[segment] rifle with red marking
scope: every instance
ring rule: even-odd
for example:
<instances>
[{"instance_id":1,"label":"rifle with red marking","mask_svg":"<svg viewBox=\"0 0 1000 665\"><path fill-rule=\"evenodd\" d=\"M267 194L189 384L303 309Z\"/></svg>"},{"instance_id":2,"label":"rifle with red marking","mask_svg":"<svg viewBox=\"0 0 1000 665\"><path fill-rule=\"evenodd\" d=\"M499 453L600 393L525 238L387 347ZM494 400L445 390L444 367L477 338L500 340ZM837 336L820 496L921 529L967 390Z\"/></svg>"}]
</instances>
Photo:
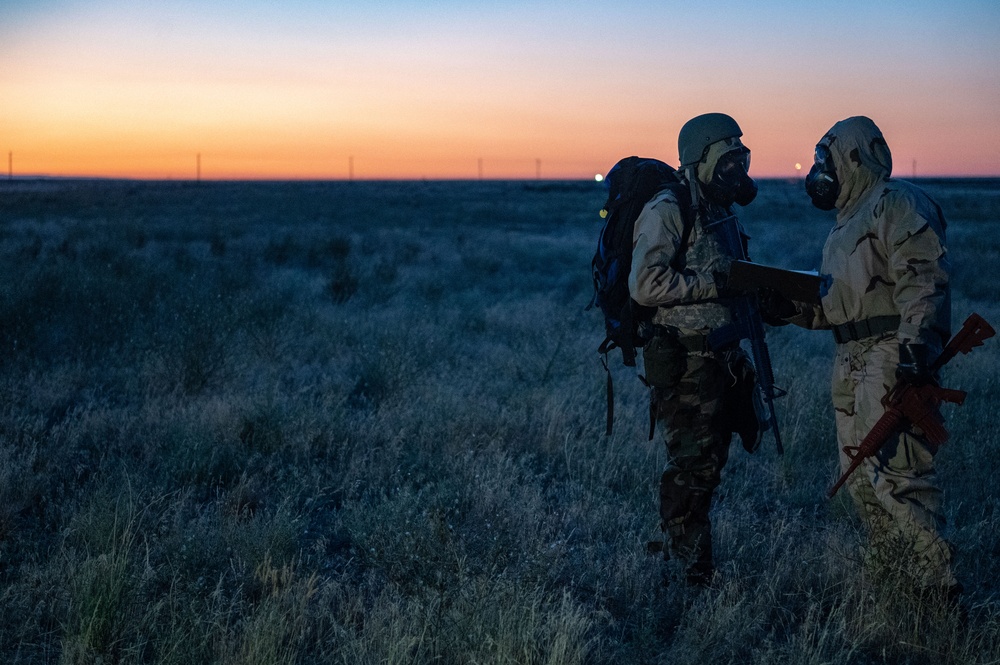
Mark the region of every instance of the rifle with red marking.
<instances>
[{"instance_id":1,"label":"rifle with red marking","mask_svg":"<svg viewBox=\"0 0 1000 665\"><path fill-rule=\"evenodd\" d=\"M891 436L913 425L919 427L935 451L950 438L938 407L943 401L963 405L967 392L943 388L933 384L915 385L907 383L898 383L882 400L886 410L863 441L857 446L845 446L844 451L852 461L849 467L829 491L828 496L832 498L849 477L862 463L865 459L876 454ZM940 355L931 366L932 371L936 371L959 353L967 354L974 348L982 345L985 340L995 335L995 330L978 314L973 313L964 323L962 329L951 338Z\"/></svg>"}]
</instances>

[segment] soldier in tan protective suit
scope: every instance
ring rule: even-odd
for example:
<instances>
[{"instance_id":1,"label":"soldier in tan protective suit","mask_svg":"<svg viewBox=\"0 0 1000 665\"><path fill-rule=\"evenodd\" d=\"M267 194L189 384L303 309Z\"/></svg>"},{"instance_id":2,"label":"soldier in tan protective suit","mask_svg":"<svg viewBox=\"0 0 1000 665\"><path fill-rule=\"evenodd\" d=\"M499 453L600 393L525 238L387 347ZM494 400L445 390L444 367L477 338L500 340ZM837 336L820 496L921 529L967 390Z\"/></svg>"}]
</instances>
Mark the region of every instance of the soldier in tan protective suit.
<instances>
[{"instance_id":1,"label":"soldier in tan protective suit","mask_svg":"<svg viewBox=\"0 0 1000 665\"><path fill-rule=\"evenodd\" d=\"M817 144L815 161L805 186L816 207L826 210L837 208L837 220L824 246L821 273L825 280L820 307L805 307L795 323L814 329L832 329L837 345L832 385L841 471L851 462L842 448L859 444L883 413L882 398L901 380L917 383L935 381L929 368L950 335L949 265L945 238L945 221L939 206L915 185L891 178L891 153L878 127L868 118L858 116L836 123ZM873 556L885 562L911 566L915 584L921 591L940 591L953 600L962 592L951 570L951 550L939 533L944 524L941 492L935 481L933 453L918 429L898 435L859 468L848 480L849 493L868 529Z\"/></svg>"},{"instance_id":2,"label":"soldier in tan protective suit","mask_svg":"<svg viewBox=\"0 0 1000 665\"><path fill-rule=\"evenodd\" d=\"M758 188L748 174L750 152L741 142L742 131L730 116L714 113L696 117L684 125L679 136L681 174L688 187L680 192L665 190L648 202L635 223L630 288L632 298L640 304L657 308L653 320L655 335L642 351L645 376L651 387L651 412L665 439L669 459L660 484L660 524L666 536L664 555L679 558L686 566L688 584L708 585L714 573L710 511L713 495L728 457L732 431L739 431L747 449L755 449L760 441L756 417L750 425L736 423L738 411L746 414L746 399L734 399L734 395L747 397L753 389L752 367L738 345L731 303L724 285L730 262L745 250L746 237L732 211L733 203L745 206L754 199Z\"/></svg>"}]
</instances>

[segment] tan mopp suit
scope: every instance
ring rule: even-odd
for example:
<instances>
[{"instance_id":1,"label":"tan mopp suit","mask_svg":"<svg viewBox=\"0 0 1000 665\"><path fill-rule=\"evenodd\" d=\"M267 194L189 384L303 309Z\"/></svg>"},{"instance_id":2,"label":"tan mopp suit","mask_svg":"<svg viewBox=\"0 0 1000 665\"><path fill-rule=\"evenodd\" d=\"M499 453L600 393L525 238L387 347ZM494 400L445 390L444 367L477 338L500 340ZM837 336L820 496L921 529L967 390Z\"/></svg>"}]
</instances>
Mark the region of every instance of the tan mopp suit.
<instances>
[{"instance_id":1,"label":"tan mopp suit","mask_svg":"<svg viewBox=\"0 0 1000 665\"><path fill-rule=\"evenodd\" d=\"M855 117L837 123L819 142L830 150L841 187L836 204L838 215L824 247L821 272L825 279L820 308L806 308L795 322L813 329L838 327L853 321L900 319L886 331L837 344L832 389L842 472L850 462L842 448L859 444L883 413L882 398L894 387L899 344L924 343L937 354L950 333L950 295L944 219L939 207L919 187L891 178L891 154L879 130L869 118ZM944 524L941 492L936 483L933 453L918 430L911 430L890 441L879 454L866 460L847 483L854 502L867 526L874 556L897 557L899 544L912 555L913 573L919 587L953 587L950 549L939 533Z\"/></svg>"}]
</instances>

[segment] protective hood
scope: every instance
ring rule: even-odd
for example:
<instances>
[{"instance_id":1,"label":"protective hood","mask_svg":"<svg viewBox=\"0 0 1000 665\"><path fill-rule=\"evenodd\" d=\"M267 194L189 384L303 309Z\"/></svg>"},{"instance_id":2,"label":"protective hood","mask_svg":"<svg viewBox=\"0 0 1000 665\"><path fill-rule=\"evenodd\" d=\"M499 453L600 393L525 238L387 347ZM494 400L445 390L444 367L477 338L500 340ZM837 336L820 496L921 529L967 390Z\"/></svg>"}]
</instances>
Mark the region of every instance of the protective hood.
<instances>
[{"instance_id":1,"label":"protective hood","mask_svg":"<svg viewBox=\"0 0 1000 665\"><path fill-rule=\"evenodd\" d=\"M864 116L854 116L836 123L821 140L817 145L824 145L830 150L841 187L835 206L839 210L838 219L849 214L854 205L876 184L885 180L891 175L892 165L891 152L881 132L872 120Z\"/></svg>"}]
</instances>

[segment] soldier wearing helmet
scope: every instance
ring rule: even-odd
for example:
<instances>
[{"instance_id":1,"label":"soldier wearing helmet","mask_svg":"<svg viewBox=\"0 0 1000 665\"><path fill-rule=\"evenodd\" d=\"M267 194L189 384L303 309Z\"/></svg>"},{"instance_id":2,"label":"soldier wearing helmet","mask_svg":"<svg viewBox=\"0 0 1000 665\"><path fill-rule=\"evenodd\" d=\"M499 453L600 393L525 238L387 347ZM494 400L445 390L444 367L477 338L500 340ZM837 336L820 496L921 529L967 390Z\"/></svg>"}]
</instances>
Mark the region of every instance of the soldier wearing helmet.
<instances>
[{"instance_id":1,"label":"soldier wearing helmet","mask_svg":"<svg viewBox=\"0 0 1000 665\"><path fill-rule=\"evenodd\" d=\"M752 365L739 346L730 296L725 283L731 261L745 253L747 237L735 217L732 205L748 206L758 189L748 174L750 152L741 141L742 131L734 119L720 112L696 116L681 128L678 144L682 177L689 186L690 198L666 189L648 202L636 222L629 285L632 298L641 305L655 307L654 336L643 349L643 369L651 390L651 413L664 438L669 458L660 483L660 518L665 541L659 546L665 557L682 561L688 584L707 585L715 571L710 513L713 496L728 458L732 431L739 431L745 447L752 452L759 445L761 433L752 398L755 393ZM732 224L737 233L722 233L722 223Z\"/></svg>"},{"instance_id":2,"label":"soldier wearing helmet","mask_svg":"<svg viewBox=\"0 0 1000 665\"><path fill-rule=\"evenodd\" d=\"M794 322L813 329L832 329L837 344L832 386L841 468L845 470L850 461L843 448L858 445L885 410L881 400L899 382L922 383L936 381L929 368L950 335L950 267L946 248L945 221L939 206L916 185L891 178L892 160L890 150L879 128L868 117L855 116L836 123L817 144L814 164L806 180L806 190L817 208L838 211L824 248L821 272L825 278L820 307L805 307ZM911 555L909 562L917 589L938 591L954 601L962 591L951 570L951 549L939 533L945 522L941 493L934 475L934 451L918 429L911 429L892 439L849 478L848 486L853 502L867 527L874 559L897 568L900 543Z\"/></svg>"}]
</instances>

